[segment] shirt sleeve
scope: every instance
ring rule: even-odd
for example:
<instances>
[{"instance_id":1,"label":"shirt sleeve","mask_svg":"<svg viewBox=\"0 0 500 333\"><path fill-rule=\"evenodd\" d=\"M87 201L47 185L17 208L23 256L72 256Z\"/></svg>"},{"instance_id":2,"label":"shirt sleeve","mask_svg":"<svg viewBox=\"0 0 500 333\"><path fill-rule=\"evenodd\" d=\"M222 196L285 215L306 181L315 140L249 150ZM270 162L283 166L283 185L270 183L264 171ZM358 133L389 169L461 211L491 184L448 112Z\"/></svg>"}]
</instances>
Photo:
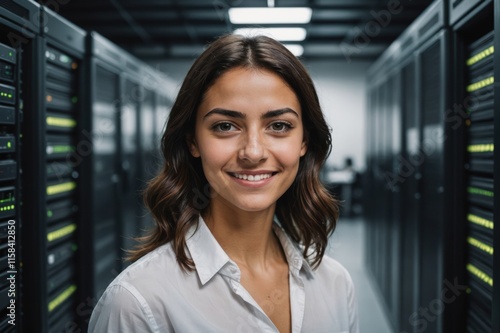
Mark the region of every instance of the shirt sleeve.
<instances>
[{"instance_id":1,"label":"shirt sleeve","mask_svg":"<svg viewBox=\"0 0 500 333\"><path fill-rule=\"evenodd\" d=\"M138 332L142 333L159 332L157 325L150 308L145 300L139 292L132 286L128 284L109 286L94 309L90 319L88 333L102 333L106 332L127 333Z\"/></svg>"},{"instance_id":2,"label":"shirt sleeve","mask_svg":"<svg viewBox=\"0 0 500 333\"><path fill-rule=\"evenodd\" d=\"M354 284L350 275L346 270L347 288L348 315L349 325L349 333L359 333L359 327L358 312L357 301L355 291Z\"/></svg>"}]
</instances>

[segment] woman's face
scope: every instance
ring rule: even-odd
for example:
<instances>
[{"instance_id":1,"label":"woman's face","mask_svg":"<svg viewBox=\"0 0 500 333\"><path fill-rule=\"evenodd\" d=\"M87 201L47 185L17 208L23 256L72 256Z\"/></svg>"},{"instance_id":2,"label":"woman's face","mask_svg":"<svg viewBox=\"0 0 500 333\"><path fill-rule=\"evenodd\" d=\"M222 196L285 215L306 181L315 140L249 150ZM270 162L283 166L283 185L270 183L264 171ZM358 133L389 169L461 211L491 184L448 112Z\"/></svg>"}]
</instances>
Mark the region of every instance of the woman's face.
<instances>
[{"instance_id":1,"label":"woman's face","mask_svg":"<svg viewBox=\"0 0 500 333\"><path fill-rule=\"evenodd\" d=\"M194 139L190 143L191 154L195 157L200 157L205 175L212 189L212 204L219 204L246 211L261 211L274 208L276 202L292 184L298 171L300 157L306 153L307 147L304 139L301 107L296 95L279 76L267 70L257 69L235 68L223 74L207 91L197 113Z\"/></svg>"}]
</instances>

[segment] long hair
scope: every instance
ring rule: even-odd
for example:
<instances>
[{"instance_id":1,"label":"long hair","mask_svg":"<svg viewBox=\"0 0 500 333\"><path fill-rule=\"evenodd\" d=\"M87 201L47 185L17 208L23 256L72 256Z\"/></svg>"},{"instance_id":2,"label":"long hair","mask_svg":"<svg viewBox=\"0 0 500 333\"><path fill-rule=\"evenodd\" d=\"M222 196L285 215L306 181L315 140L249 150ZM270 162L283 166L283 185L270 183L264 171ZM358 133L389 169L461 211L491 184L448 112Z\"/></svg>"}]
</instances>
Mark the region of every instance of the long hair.
<instances>
[{"instance_id":1,"label":"long hair","mask_svg":"<svg viewBox=\"0 0 500 333\"><path fill-rule=\"evenodd\" d=\"M321 110L318 97L311 79L301 62L280 43L266 36L246 37L235 35L225 35L214 41L200 56L191 67L181 87L171 110L161 145L165 163L158 175L150 181L144 193L144 201L154 218L156 226L149 234L141 238L139 246L130 252L129 259L135 260L163 244L172 241L177 260L183 270L194 270L194 263L186 252L186 232L194 225L198 225L199 217L208 207L210 196L210 190L202 168L200 159L192 156L188 147L187 136L194 136L196 113L205 93L221 75L231 69L239 67L266 69L276 74L283 79L296 94L301 105L303 117L304 137L307 144L306 154L300 159L297 176L293 183L277 202L275 213L283 228L292 240L303 246L303 256L315 268L319 265L325 252L329 236L334 231L338 217L338 203L328 192L320 181L320 170L331 150L331 135Z\"/></svg>"}]
</instances>

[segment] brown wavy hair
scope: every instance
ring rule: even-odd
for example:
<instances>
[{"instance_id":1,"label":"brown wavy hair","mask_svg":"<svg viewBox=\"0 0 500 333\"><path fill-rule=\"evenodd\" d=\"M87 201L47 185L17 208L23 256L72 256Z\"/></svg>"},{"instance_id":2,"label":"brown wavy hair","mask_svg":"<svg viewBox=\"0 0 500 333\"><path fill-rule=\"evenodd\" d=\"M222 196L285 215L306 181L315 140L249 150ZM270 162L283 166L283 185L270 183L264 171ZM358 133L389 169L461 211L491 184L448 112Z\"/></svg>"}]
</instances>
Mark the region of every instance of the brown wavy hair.
<instances>
[{"instance_id":1,"label":"brown wavy hair","mask_svg":"<svg viewBox=\"0 0 500 333\"><path fill-rule=\"evenodd\" d=\"M210 196L210 188L202 170L201 159L193 157L190 152L187 138L194 135L196 113L205 93L221 75L235 67L266 69L280 76L296 94L301 105L303 117L304 137L308 147L306 153L300 160L297 176L292 185L277 202L275 213L285 231L292 240L303 246L303 256L315 268L319 265L325 252L329 236L334 231L338 217L338 203L329 193L320 181L320 170L331 150L331 137L329 128L325 121L312 80L301 62L280 43L266 36L246 37L238 35L225 35L212 42L194 63L186 76L171 110L161 143L161 147L165 162L163 167L157 176L150 181L144 193L144 200L156 223L155 228L147 235L139 239L140 243L130 254L129 259L136 260L161 245L172 241L179 265L186 270L194 270L194 263L186 252L186 234L192 225L198 225L199 217L208 207Z\"/></svg>"}]
</instances>

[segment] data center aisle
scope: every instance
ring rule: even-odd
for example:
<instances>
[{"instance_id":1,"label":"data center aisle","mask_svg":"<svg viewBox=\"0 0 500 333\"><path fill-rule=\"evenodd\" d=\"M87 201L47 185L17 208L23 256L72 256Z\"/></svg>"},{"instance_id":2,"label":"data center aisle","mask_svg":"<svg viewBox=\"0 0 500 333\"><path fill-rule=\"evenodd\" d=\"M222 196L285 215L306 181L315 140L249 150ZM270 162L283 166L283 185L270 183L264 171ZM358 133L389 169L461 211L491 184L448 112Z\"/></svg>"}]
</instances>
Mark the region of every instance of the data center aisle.
<instances>
[{"instance_id":1,"label":"data center aisle","mask_svg":"<svg viewBox=\"0 0 500 333\"><path fill-rule=\"evenodd\" d=\"M355 285L358 302L359 313L360 333L391 333L393 332L386 315L375 282L366 268L365 261L365 221L361 218L341 218L338 223L337 228L331 238L327 254L335 259L345 266L351 275Z\"/></svg>"}]
</instances>

